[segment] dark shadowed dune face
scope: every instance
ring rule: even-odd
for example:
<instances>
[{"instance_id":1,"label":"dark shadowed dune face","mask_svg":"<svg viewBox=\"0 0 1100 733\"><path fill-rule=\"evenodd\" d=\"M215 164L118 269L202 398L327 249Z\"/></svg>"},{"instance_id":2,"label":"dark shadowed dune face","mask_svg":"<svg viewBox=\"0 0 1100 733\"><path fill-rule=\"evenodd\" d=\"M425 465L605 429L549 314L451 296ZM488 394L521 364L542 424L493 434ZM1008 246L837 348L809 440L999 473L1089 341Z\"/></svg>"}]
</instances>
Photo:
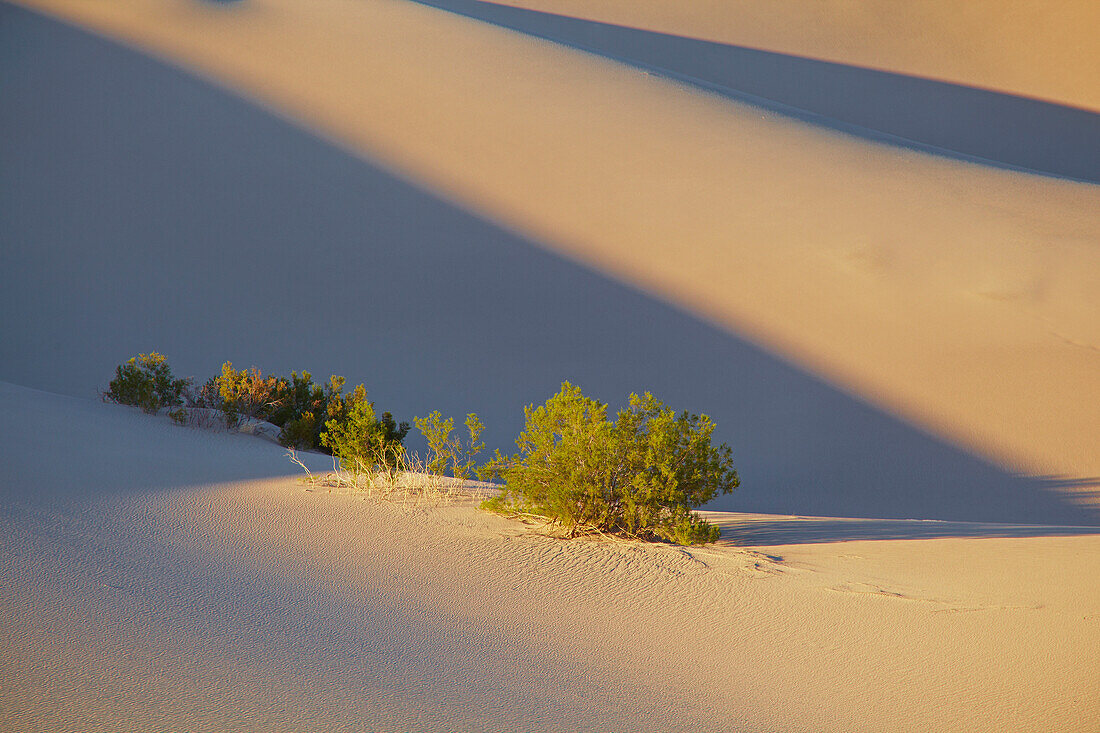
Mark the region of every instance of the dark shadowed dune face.
<instances>
[{"instance_id":1,"label":"dark shadowed dune face","mask_svg":"<svg viewBox=\"0 0 1100 733\"><path fill-rule=\"evenodd\" d=\"M1095 525L1096 513L1069 503L1041 479L1014 476L843 393L750 343L625 285L559 257L199 79L98 38L0 3L0 374L0 380L92 398L122 359L154 348L168 355L177 373L206 378L226 359L280 373L306 368L323 378L333 372L365 384L378 405L404 419L438 408L447 414L481 413L489 446L507 449L521 425L523 405L544 400L566 378L615 406L631 391L650 390L674 407L707 412L719 423L720 438L733 446L744 488L710 508L802 514Z\"/></svg>"}]
</instances>

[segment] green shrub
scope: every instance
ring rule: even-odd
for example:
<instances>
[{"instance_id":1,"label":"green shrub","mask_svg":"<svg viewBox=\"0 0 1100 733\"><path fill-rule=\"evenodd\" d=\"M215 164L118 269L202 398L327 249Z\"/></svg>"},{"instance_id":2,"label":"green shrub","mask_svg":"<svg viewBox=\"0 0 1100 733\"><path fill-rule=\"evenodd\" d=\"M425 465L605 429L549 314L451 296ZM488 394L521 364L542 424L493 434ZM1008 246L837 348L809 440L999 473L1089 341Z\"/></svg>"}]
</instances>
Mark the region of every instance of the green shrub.
<instances>
[{"instance_id":1,"label":"green shrub","mask_svg":"<svg viewBox=\"0 0 1100 733\"><path fill-rule=\"evenodd\" d=\"M479 440L484 427L476 413L468 414L465 422L469 438L464 442L459 436L451 437L454 421L452 417L443 420L439 411L434 411L425 418L414 418L414 424L428 441L429 458L426 468L429 473L441 476L449 467L454 479L466 480L474 470L477 455L484 447L484 443Z\"/></svg>"},{"instance_id":2,"label":"green shrub","mask_svg":"<svg viewBox=\"0 0 1100 733\"><path fill-rule=\"evenodd\" d=\"M250 370L235 370L231 362L227 361L223 365L221 374L216 380L220 402L219 408L222 412L227 426L236 428L244 419L265 419L270 411L274 409L274 391L276 383L275 377L263 377L261 371L255 367Z\"/></svg>"},{"instance_id":3,"label":"green shrub","mask_svg":"<svg viewBox=\"0 0 1100 733\"><path fill-rule=\"evenodd\" d=\"M320 438L322 426L317 416L311 411L306 411L299 416L288 421L283 425L277 438L280 444L287 448L304 449L308 450L321 448Z\"/></svg>"},{"instance_id":4,"label":"green shrub","mask_svg":"<svg viewBox=\"0 0 1100 733\"><path fill-rule=\"evenodd\" d=\"M691 512L717 495L731 492L739 483L728 445L712 446L714 423L705 415L677 414L650 395L630 395L629 406L617 414L615 422L607 418L607 406L583 395L579 388L565 381L560 392L539 408L525 408L526 426L516 441L519 452L507 458L500 454L479 473L502 478L507 483L500 496L485 503L486 509L522 511L542 515L570 530L571 535L588 528L648 539L663 539L683 544L699 544L716 540L720 531Z\"/></svg>"},{"instance_id":5,"label":"green shrub","mask_svg":"<svg viewBox=\"0 0 1100 733\"><path fill-rule=\"evenodd\" d=\"M141 354L116 367L116 376L110 383L103 398L121 404L138 406L148 413L156 413L161 407L173 407L181 405L190 383L190 379L177 379L173 375L165 357L157 352Z\"/></svg>"},{"instance_id":6,"label":"green shrub","mask_svg":"<svg viewBox=\"0 0 1100 733\"><path fill-rule=\"evenodd\" d=\"M403 440L409 431L408 423L397 424L389 412L384 412L380 418L376 417L373 403L367 400L365 388L361 384L346 396L342 394L344 378L333 376L330 381L330 399L328 403L328 418L320 435L321 444L330 449L339 462L342 469L356 476L380 470L393 473L404 456Z\"/></svg>"},{"instance_id":7,"label":"green shrub","mask_svg":"<svg viewBox=\"0 0 1100 733\"><path fill-rule=\"evenodd\" d=\"M217 377L210 377L201 387L196 390L188 390L184 395L188 407L195 408L202 408L221 409L222 400L219 394L218 383Z\"/></svg>"},{"instance_id":8,"label":"green shrub","mask_svg":"<svg viewBox=\"0 0 1100 733\"><path fill-rule=\"evenodd\" d=\"M292 371L290 379L280 378L275 387L276 407L269 418L271 422L282 428L279 438L280 443L286 447L318 450L323 448L320 437L323 427L323 417L327 414L329 402L333 396L332 386L334 382L331 378L328 388L313 383L310 372L304 371L300 374Z\"/></svg>"}]
</instances>

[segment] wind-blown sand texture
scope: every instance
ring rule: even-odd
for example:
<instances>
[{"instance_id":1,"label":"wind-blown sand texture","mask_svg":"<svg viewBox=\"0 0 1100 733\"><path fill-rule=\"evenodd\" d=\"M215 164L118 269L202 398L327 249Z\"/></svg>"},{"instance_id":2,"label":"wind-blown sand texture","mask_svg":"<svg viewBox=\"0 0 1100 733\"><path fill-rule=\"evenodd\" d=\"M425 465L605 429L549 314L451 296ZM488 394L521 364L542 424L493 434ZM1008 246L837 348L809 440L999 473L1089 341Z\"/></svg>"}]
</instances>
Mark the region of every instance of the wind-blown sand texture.
<instances>
[{"instance_id":1,"label":"wind-blown sand texture","mask_svg":"<svg viewBox=\"0 0 1100 733\"><path fill-rule=\"evenodd\" d=\"M45 728L508 729L918 730L1095 729L1100 718L1095 529L1100 519L1100 151L1095 4L775 3L372 1L20 0L0 8L0 379L87 398L126 356L156 348L183 374L211 375L222 363L344 374L397 416L481 413L490 447L509 448L526 403L543 401L566 378L611 403L644 388L676 407L711 413L734 451L744 488L708 507L757 515L714 515L746 550L559 544L463 506L421 514L299 490L275 448L250 438L196 434L116 409L4 386L5 440L17 457L4 468L3 708L12 726Z\"/></svg>"},{"instance_id":2,"label":"wind-blown sand texture","mask_svg":"<svg viewBox=\"0 0 1100 733\"><path fill-rule=\"evenodd\" d=\"M547 538L511 521L478 512L470 503L416 510L312 490L291 478L280 448L258 438L201 432L123 408L0 384L4 409L0 573L0 727L6 730L346 730L419 731L686 730L1093 730L1099 719L1096 666L1100 637L1100 529L852 520L803 524L791 518L714 513L729 535L759 545L752 550L723 543L705 549Z\"/></svg>"}]
</instances>

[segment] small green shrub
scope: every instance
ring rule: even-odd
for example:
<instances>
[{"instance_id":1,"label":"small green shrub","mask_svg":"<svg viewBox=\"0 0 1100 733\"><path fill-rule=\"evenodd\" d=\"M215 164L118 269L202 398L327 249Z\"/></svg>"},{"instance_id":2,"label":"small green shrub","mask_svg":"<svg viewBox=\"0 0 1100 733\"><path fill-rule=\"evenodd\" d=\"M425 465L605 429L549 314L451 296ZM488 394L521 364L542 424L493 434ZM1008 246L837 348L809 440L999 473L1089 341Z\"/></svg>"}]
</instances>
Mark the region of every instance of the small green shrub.
<instances>
[{"instance_id":1,"label":"small green shrub","mask_svg":"<svg viewBox=\"0 0 1100 733\"><path fill-rule=\"evenodd\" d=\"M429 474L441 476L445 472L449 464L453 445L450 435L454 422L452 417L443 421L440 411L434 411L424 418L414 417L412 422L426 439L428 444L428 460L425 467Z\"/></svg>"},{"instance_id":2,"label":"small green shrub","mask_svg":"<svg viewBox=\"0 0 1100 733\"><path fill-rule=\"evenodd\" d=\"M485 509L521 511L544 516L570 530L570 535L587 528L649 539L663 539L682 544L700 544L717 540L720 531L691 512L717 495L731 492L739 483L728 445L712 446L714 423L705 415L677 414L649 394L630 396L629 405L612 421L607 418L607 406L583 395L579 388L565 381L560 392L540 407L527 406L525 428L516 441L519 452L507 458L499 454L479 473L502 478L507 483L500 496L485 503Z\"/></svg>"},{"instance_id":3,"label":"small green shrub","mask_svg":"<svg viewBox=\"0 0 1100 733\"><path fill-rule=\"evenodd\" d=\"M227 361L223 365L221 374L216 380L220 402L219 409L222 411L227 427L237 427L244 419L266 419L267 414L275 407L274 399L275 377L263 377L261 371L254 367L250 370L235 370L231 362Z\"/></svg>"},{"instance_id":4,"label":"small green shrub","mask_svg":"<svg viewBox=\"0 0 1100 733\"><path fill-rule=\"evenodd\" d=\"M442 476L449 467L454 479L466 480L474 470L477 456L485 445L480 439L484 426L475 412L468 414L465 423L469 437L465 442L459 436L451 437L454 424L453 418L442 419L440 411L434 411L425 418L414 418L414 424L428 441L429 459L426 466L427 471L434 475Z\"/></svg>"},{"instance_id":5,"label":"small green shrub","mask_svg":"<svg viewBox=\"0 0 1100 733\"><path fill-rule=\"evenodd\" d=\"M293 371L289 380L281 376L276 382L273 392L274 407L269 413L268 420L282 429L279 438L280 443L289 448L314 449L321 447L320 436L323 426L320 417L327 413L330 394L324 387L313 383L311 372L303 371L300 375Z\"/></svg>"},{"instance_id":6,"label":"small green shrub","mask_svg":"<svg viewBox=\"0 0 1100 733\"><path fill-rule=\"evenodd\" d=\"M279 443L285 447L299 449L316 449L320 446L321 422L311 411L307 411L298 417L288 421L283 425L278 437Z\"/></svg>"},{"instance_id":7,"label":"small green shrub","mask_svg":"<svg viewBox=\"0 0 1100 733\"><path fill-rule=\"evenodd\" d=\"M330 449L340 463L341 468L355 476L380 470L390 473L395 472L405 454L403 441L409 430L408 423L403 422L398 425L389 412L384 412L380 418L376 416L374 404L367 400L365 388L361 384L346 396L342 394L344 378L333 376L330 381L331 397L328 404L328 419L320 436L321 444Z\"/></svg>"},{"instance_id":8,"label":"small green shrub","mask_svg":"<svg viewBox=\"0 0 1100 733\"><path fill-rule=\"evenodd\" d=\"M192 389L185 392L184 397L188 407L195 408L200 408L221 409L222 400L219 394L218 383L217 377L210 377L201 387L196 390Z\"/></svg>"},{"instance_id":9,"label":"small green shrub","mask_svg":"<svg viewBox=\"0 0 1100 733\"><path fill-rule=\"evenodd\" d=\"M164 356L156 352L141 354L116 367L116 376L109 384L108 390L103 395L105 399L121 404L138 406L148 413L155 413L163 407L173 407L181 405L191 380L175 378Z\"/></svg>"}]
</instances>

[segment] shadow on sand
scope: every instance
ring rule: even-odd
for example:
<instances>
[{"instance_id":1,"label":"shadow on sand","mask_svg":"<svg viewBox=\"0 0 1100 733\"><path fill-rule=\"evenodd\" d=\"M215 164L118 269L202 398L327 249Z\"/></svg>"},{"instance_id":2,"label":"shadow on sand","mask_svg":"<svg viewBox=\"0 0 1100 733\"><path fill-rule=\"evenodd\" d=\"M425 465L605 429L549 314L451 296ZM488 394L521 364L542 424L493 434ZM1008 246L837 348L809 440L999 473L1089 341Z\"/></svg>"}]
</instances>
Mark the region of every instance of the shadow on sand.
<instances>
[{"instance_id":1,"label":"shadow on sand","mask_svg":"<svg viewBox=\"0 0 1100 733\"><path fill-rule=\"evenodd\" d=\"M178 373L209 377L225 359L282 373L305 367L323 378L333 372L366 383L378 405L405 419L437 409L451 415L480 412L490 447L507 448L521 426L523 404L544 400L567 378L615 406L630 391L648 389L674 407L710 413L720 425L718 438L733 445L744 488L709 508L767 513L1083 525L1100 523L1096 510L1075 505L1041 479L1012 475L822 382L739 337L534 245L199 79L112 43L9 5L0 5L0 286L0 378L28 386L90 397L108 381L116 364L141 350L166 352Z\"/></svg>"},{"instance_id":2,"label":"shadow on sand","mask_svg":"<svg viewBox=\"0 0 1100 733\"><path fill-rule=\"evenodd\" d=\"M724 515L709 518L722 529L722 540L743 546L765 546L826 543L867 540L907 540L949 538L1014 538L1100 535L1100 526L1071 526L1004 524L931 520L899 520L799 517L767 517Z\"/></svg>"},{"instance_id":3,"label":"shadow on sand","mask_svg":"<svg viewBox=\"0 0 1100 733\"><path fill-rule=\"evenodd\" d=\"M237 481L302 476L302 471L286 459L282 448L266 441L239 433L176 426L166 418L146 415L138 409L48 393L0 382L0 400L5 418L0 423L0 442L5 448L5 460L0 463L0 518L13 516L20 511L37 511L34 507L59 501L78 505L110 496L151 493L182 487L200 487ZM329 456L303 455L311 470L325 471L331 463Z\"/></svg>"},{"instance_id":4,"label":"shadow on sand","mask_svg":"<svg viewBox=\"0 0 1100 733\"><path fill-rule=\"evenodd\" d=\"M1053 103L939 81L581 19L474 0L414 0L424 4L564 44L692 83L732 98L858 136L985 163L1092 182L1100 182L1100 114Z\"/></svg>"}]
</instances>

